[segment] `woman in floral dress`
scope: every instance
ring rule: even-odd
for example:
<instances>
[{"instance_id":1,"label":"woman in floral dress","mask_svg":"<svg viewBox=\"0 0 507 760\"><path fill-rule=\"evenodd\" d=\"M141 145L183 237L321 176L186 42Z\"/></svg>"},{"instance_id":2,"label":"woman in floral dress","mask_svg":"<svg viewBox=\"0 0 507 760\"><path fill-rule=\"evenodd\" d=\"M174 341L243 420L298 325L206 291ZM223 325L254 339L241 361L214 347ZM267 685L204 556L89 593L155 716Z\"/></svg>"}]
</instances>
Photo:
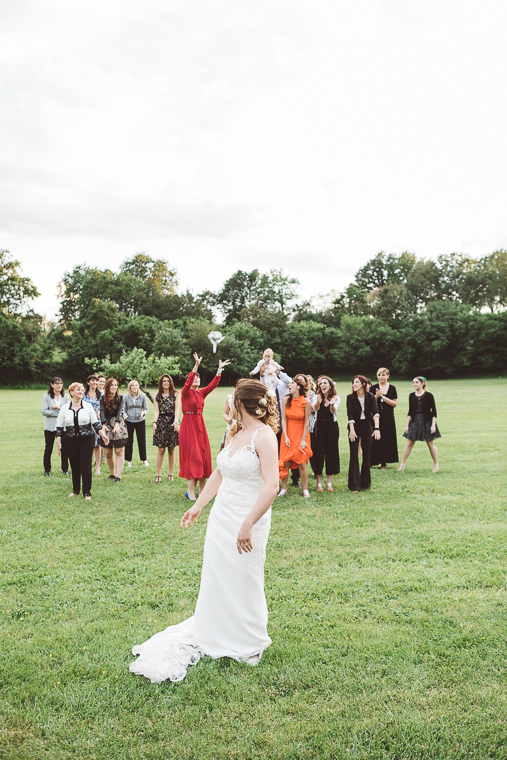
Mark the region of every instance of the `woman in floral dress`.
<instances>
[{"instance_id":1,"label":"woman in floral dress","mask_svg":"<svg viewBox=\"0 0 507 760\"><path fill-rule=\"evenodd\" d=\"M180 394L175 388L173 380L170 375L164 374L159 378L158 392L154 400L153 441L153 445L158 447L157 458L157 469L156 482L160 483L162 479L162 469L166 448L168 451L168 457L169 469L168 480L173 482L173 476L175 456L175 448L179 443L179 428Z\"/></svg>"}]
</instances>

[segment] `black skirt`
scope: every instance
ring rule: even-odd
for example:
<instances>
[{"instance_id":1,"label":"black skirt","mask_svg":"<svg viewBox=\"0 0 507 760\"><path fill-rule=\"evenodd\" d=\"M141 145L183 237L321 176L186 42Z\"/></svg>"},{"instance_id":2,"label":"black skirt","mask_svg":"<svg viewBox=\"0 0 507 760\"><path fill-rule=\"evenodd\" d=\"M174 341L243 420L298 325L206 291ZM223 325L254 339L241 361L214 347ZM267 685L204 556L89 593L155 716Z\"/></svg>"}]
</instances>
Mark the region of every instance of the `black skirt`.
<instances>
[{"instance_id":1,"label":"black skirt","mask_svg":"<svg viewBox=\"0 0 507 760\"><path fill-rule=\"evenodd\" d=\"M441 437L438 427L436 425L436 431L433 435L431 432L431 423L425 419L423 413L417 413L409 425L408 434L404 432L403 435L407 439L415 441L431 441Z\"/></svg>"}]
</instances>

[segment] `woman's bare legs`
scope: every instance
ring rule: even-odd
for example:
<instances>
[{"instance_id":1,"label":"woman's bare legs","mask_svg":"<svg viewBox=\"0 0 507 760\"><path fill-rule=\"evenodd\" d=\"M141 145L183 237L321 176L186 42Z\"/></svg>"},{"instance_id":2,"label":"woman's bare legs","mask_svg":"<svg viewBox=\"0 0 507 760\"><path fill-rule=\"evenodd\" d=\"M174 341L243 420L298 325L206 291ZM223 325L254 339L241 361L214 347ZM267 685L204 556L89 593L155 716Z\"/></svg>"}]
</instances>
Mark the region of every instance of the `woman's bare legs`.
<instances>
[{"instance_id":1,"label":"woman's bare legs","mask_svg":"<svg viewBox=\"0 0 507 760\"><path fill-rule=\"evenodd\" d=\"M169 474L169 478L172 479L173 477L175 458L175 453L174 448L168 448L168 454ZM157 472L157 474L161 474L158 471ZM157 465L158 467L158 463L157 461Z\"/></svg>"},{"instance_id":2,"label":"woman's bare legs","mask_svg":"<svg viewBox=\"0 0 507 760\"><path fill-rule=\"evenodd\" d=\"M163 460L164 462L165 448L163 447L158 447L157 451L157 455L156 470L157 477L160 477L162 472Z\"/></svg>"},{"instance_id":3,"label":"woman's bare legs","mask_svg":"<svg viewBox=\"0 0 507 760\"><path fill-rule=\"evenodd\" d=\"M192 478L187 480L187 493L190 499L190 500L194 501L195 499L195 492L196 480Z\"/></svg>"},{"instance_id":4,"label":"woman's bare legs","mask_svg":"<svg viewBox=\"0 0 507 760\"><path fill-rule=\"evenodd\" d=\"M306 462L303 463L299 465L299 469L301 480L302 486L302 490L308 490L308 472Z\"/></svg>"},{"instance_id":5,"label":"woman's bare legs","mask_svg":"<svg viewBox=\"0 0 507 760\"><path fill-rule=\"evenodd\" d=\"M94 446L95 466L95 475L100 475L100 468L101 452L101 448L100 446L96 446L95 448Z\"/></svg>"},{"instance_id":6,"label":"woman's bare legs","mask_svg":"<svg viewBox=\"0 0 507 760\"><path fill-rule=\"evenodd\" d=\"M438 465L438 455L437 448L434 442L435 441L427 441L427 444L431 455L433 460L434 465Z\"/></svg>"},{"instance_id":7,"label":"woman's bare legs","mask_svg":"<svg viewBox=\"0 0 507 760\"><path fill-rule=\"evenodd\" d=\"M115 448L116 456L116 476L121 479L125 461L124 454L124 448Z\"/></svg>"},{"instance_id":8,"label":"woman's bare legs","mask_svg":"<svg viewBox=\"0 0 507 760\"><path fill-rule=\"evenodd\" d=\"M406 461L411 453L415 443L416 442L412 440L408 440L404 450L400 464L400 468L403 469Z\"/></svg>"},{"instance_id":9,"label":"woman's bare legs","mask_svg":"<svg viewBox=\"0 0 507 760\"><path fill-rule=\"evenodd\" d=\"M106 461L111 476L116 477L115 468L115 464L113 450L112 448L106 448L104 449Z\"/></svg>"},{"instance_id":10,"label":"woman's bare legs","mask_svg":"<svg viewBox=\"0 0 507 760\"><path fill-rule=\"evenodd\" d=\"M200 495L205 486L206 482L207 482L207 478L203 478L199 480L199 495Z\"/></svg>"}]
</instances>

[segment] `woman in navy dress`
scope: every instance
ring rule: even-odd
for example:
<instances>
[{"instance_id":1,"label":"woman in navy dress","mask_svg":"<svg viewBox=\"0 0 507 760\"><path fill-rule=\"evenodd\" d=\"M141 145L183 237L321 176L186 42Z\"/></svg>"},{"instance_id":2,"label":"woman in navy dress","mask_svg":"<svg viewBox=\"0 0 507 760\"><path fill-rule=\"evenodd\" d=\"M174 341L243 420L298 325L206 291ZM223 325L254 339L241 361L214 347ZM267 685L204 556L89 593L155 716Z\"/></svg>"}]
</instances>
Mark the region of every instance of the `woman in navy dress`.
<instances>
[{"instance_id":1,"label":"woman in navy dress","mask_svg":"<svg viewBox=\"0 0 507 760\"><path fill-rule=\"evenodd\" d=\"M409 395L409 410L404 437L408 439L402 457L398 471L402 471L416 441L426 441L434 464L432 472L436 473L439 469L437 448L434 441L441 436L437 424L437 413L435 401L433 395L426 390L426 378L418 376L413 379L414 392Z\"/></svg>"}]
</instances>

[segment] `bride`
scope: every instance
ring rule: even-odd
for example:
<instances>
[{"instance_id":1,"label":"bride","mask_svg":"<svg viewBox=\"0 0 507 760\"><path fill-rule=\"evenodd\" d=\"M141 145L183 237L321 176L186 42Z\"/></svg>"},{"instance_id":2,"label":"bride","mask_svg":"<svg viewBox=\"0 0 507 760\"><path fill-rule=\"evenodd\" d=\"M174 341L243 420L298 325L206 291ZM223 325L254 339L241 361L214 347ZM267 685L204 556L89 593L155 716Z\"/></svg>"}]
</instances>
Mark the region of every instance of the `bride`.
<instances>
[{"instance_id":1,"label":"bride","mask_svg":"<svg viewBox=\"0 0 507 760\"><path fill-rule=\"evenodd\" d=\"M148 677L154 683L166 680L179 681L184 679L188 666L196 663L206 654L213 658L228 657L255 665L271 642L267 632L267 608L264 590L264 565L271 518L271 505L278 491L278 462L276 432L278 425L278 410L275 396L269 396L266 388L259 380L238 380L233 399L233 419L227 445L218 455L216 468L196 502L181 518L181 527L187 528L196 523L204 506L216 495L207 524L200 589L194 616L181 623L167 628L131 651L140 658L130 664L130 672Z\"/></svg>"}]
</instances>

